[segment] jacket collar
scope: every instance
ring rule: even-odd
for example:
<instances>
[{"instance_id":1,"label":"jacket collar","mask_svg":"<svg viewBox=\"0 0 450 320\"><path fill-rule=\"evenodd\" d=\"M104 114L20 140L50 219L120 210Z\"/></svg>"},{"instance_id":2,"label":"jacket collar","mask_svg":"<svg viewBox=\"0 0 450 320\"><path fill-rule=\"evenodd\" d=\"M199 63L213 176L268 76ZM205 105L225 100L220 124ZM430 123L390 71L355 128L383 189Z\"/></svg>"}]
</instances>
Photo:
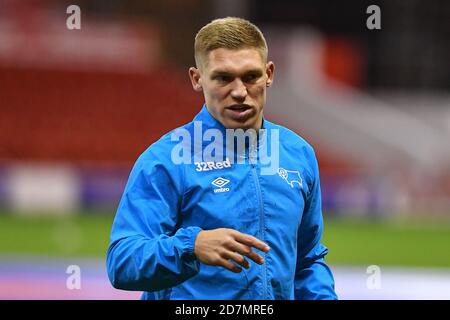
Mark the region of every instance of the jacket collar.
<instances>
[{"instance_id":1,"label":"jacket collar","mask_svg":"<svg viewBox=\"0 0 450 320\"><path fill-rule=\"evenodd\" d=\"M203 148L212 142L203 140L202 138L205 131L209 129L217 129L221 131L222 135L224 151L228 147L227 142L227 128L220 122L211 115L206 106L206 104L204 104L200 112L195 116L193 120L194 126L194 138L197 132L197 138L202 139L202 147ZM270 122L265 120L263 116L262 125L262 129L266 129L259 132L255 146L256 150L259 150L265 142L267 138L270 138L270 133L268 129ZM236 144L235 147L234 154L237 156L247 158L250 154L248 150L252 147L248 144L249 142L247 139L243 150L238 150ZM201 131L199 132L197 130Z\"/></svg>"}]
</instances>

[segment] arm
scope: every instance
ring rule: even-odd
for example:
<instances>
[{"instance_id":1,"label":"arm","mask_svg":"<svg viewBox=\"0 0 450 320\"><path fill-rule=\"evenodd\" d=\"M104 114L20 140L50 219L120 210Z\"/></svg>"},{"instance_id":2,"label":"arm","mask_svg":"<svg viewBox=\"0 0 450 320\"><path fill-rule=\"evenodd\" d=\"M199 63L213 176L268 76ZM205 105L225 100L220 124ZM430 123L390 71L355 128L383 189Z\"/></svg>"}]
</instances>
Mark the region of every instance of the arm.
<instances>
[{"instance_id":1,"label":"arm","mask_svg":"<svg viewBox=\"0 0 450 320\"><path fill-rule=\"evenodd\" d=\"M295 299L308 299L315 300L338 299L334 289L334 279L331 270L324 261L324 257L327 253L328 249L320 243L323 229L323 220L321 206L321 197L319 173L317 161L313 151L311 151L309 160L312 166L311 179L309 186L310 191L307 197L301 223L298 230L297 261L295 280Z\"/></svg>"},{"instance_id":2,"label":"arm","mask_svg":"<svg viewBox=\"0 0 450 320\"><path fill-rule=\"evenodd\" d=\"M199 263L194 254L194 245L197 234L202 230L197 227L177 228L178 222L178 210L182 192L176 170L169 170L148 151L139 158L132 171L118 208L111 232L111 239L107 254L107 269L109 278L113 286L120 289L143 291L156 291L175 286L195 275L199 270Z\"/></svg>"}]
</instances>

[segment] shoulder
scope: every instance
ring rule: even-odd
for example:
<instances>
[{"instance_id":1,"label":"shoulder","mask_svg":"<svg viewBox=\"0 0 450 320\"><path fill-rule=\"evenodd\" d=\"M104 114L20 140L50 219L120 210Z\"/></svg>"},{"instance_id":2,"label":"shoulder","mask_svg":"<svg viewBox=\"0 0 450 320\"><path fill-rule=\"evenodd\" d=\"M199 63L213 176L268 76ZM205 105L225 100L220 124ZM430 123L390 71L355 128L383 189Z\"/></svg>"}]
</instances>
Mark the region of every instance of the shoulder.
<instances>
[{"instance_id":1,"label":"shoulder","mask_svg":"<svg viewBox=\"0 0 450 320\"><path fill-rule=\"evenodd\" d=\"M192 123L189 123L182 126L176 128L166 133L153 143L143 152L142 152L137 161L137 162L150 163L160 163L170 167L172 165L176 163L173 158L173 151L176 146L180 144L180 140L185 141L179 137L184 133L189 135L192 130Z\"/></svg>"},{"instance_id":2,"label":"shoulder","mask_svg":"<svg viewBox=\"0 0 450 320\"><path fill-rule=\"evenodd\" d=\"M182 186L184 173L184 166L178 164L174 158L173 160L174 149L180 142L173 136L176 132L182 129L189 130L189 124L176 128L168 132L162 136L145 149L139 156L135 162L130 175L131 180L140 175L144 176L147 180L157 182L156 180L160 180L160 182L167 180L171 180L182 190Z\"/></svg>"},{"instance_id":3,"label":"shoulder","mask_svg":"<svg viewBox=\"0 0 450 320\"><path fill-rule=\"evenodd\" d=\"M299 155L305 156L309 160L316 160L315 152L313 146L303 137L299 134L288 128L278 124L264 120L267 124L266 129L272 129L277 130L279 135L279 143L282 148L292 153Z\"/></svg>"}]
</instances>

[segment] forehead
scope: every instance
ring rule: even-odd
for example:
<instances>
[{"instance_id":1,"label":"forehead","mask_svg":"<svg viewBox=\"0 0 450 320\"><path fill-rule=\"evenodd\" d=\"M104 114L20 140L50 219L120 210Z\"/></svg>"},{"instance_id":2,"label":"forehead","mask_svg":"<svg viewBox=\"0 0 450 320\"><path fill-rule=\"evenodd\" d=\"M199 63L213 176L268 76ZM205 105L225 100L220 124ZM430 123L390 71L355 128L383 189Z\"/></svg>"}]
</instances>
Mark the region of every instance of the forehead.
<instances>
[{"instance_id":1,"label":"forehead","mask_svg":"<svg viewBox=\"0 0 450 320\"><path fill-rule=\"evenodd\" d=\"M207 72L227 71L228 72L242 72L246 70L251 70L260 68L264 68L264 62L260 52L256 49L252 48L238 49L231 49L219 48L209 52L207 59L206 65L205 65Z\"/></svg>"}]
</instances>

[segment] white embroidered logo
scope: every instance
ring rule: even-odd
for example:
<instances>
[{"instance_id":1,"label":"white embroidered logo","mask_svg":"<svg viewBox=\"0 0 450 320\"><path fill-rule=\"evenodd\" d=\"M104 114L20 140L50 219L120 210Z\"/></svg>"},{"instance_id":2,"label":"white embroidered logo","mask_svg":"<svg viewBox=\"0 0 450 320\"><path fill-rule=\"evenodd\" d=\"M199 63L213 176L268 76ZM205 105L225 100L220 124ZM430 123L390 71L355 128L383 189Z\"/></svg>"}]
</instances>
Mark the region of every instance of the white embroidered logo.
<instances>
[{"instance_id":1,"label":"white embroidered logo","mask_svg":"<svg viewBox=\"0 0 450 320\"><path fill-rule=\"evenodd\" d=\"M231 189L227 188L224 188L224 186L228 184L230 181L230 180L220 177L219 177L213 181L212 182L211 184L217 187L218 187L218 189L214 189L214 192L217 193L227 192Z\"/></svg>"},{"instance_id":2,"label":"white embroidered logo","mask_svg":"<svg viewBox=\"0 0 450 320\"><path fill-rule=\"evenodd\" d=\"M283 178L293 189L294 187L294 183L296 183L301 187L303 187L303 184L302 179L299 172L297 171L295 171L287 170L283 168L279 168L278 171L278 173L282 179Z\"/></svg>"}]
</instances>

